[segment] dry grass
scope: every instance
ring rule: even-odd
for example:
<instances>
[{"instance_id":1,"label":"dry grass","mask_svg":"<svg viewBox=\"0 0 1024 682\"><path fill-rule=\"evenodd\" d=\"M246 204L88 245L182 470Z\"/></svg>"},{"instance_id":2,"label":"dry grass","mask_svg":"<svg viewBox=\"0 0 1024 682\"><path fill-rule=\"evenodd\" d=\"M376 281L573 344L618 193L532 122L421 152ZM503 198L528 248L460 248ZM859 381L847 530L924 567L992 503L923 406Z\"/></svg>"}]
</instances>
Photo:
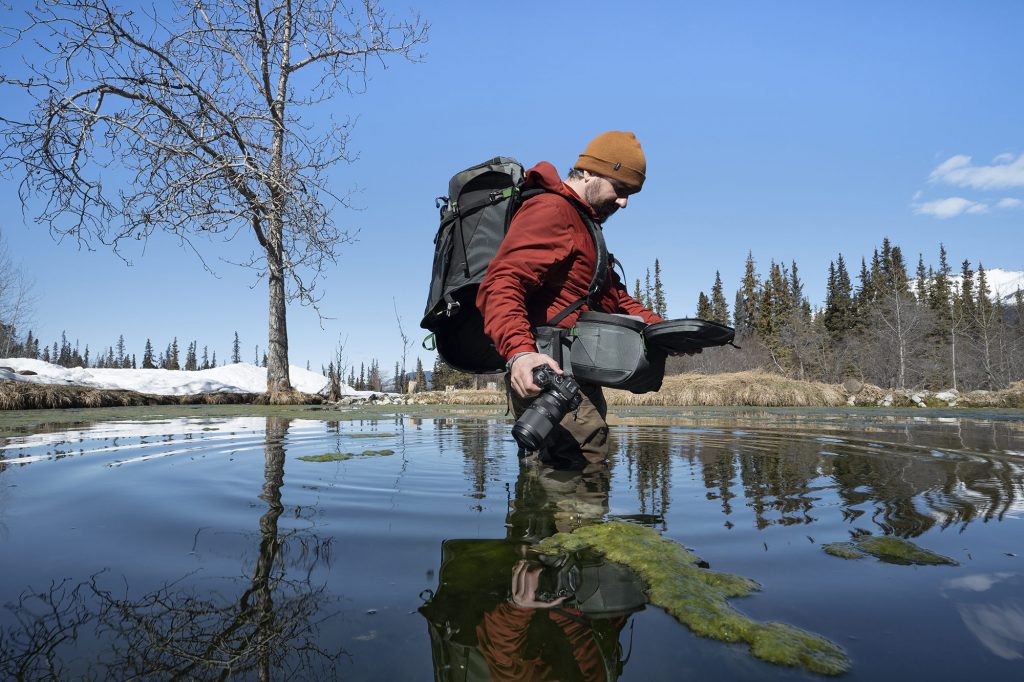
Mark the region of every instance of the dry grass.
<instances>
[{"instance_id":1,"label":"dry grass","mask_svg":"<svg viewBox=\"0 0 1024 682\"><path fill-rule=\"evenodd\" d=\"M767 407L832 407L846 404L847 395L841 386L791 379L783 376L760 371L747 371L735 373L707 375L689 373L665 377L661 391L638 395L623 391L610 389L605 392L610 405L648 406L744 406Z\"/></svg>"},{"instance_id":2,"label":"dry grass","mask_svg":"<svg viewBox=\"0 0 1024 682\"><path fill-rule=\"evenodd\" d=\"M730 374L703 375L690 373L666 377L660 392L637 395L622 390L606 389L605 394L610 405L637 406L750 406L773 407L824 407L845 405L848 396L841 386L795 380L762 371L750 371ZM473 405L503 405L507 401L503 391L472 390L465 389L445 392L441 391L414 394L413 402L419 404ZM863 393L876 387L865 387Z\"/></svg>"},{"instance_id":3,"label":"dry grass","mask_svg":"<svg viewBox=\"0 0 1024 682\"><path fill-rule=\"evenodd\" d=\"M295 392L275 396L278 400L268 400L266 394L244 393L209 393L178 396L161 396L125 390L98 389L85 387L42 384L14 381L0 381L0 410L15 410L116 407L166 405L220 405L249 404L302 405L323 403L319 396Z\"/></svg>"},{"instance_id":4,"label":"dry grass","mask_svg":"<svg viewBox=\"0 0 1024 682\"><path fill-rule=\"evenodd\" d=\"M963 394L959 405L966 407L991 407L1024 409L1024 381L1018 381L1011 384L1005 389L997 391L973 391Z\"/></svg>"},{"instance_id":5,"label":"dry grass","mask_svg":"<svg viewBox=\"0 0 1024 682\"><path fill-rule=\"evenodd\" d=\"M416 404L437 405L506 405L506 397L504 391L475 390L471 389L460 389L451 391L435 391L416 393L412 395L412 402Z\"/></svg>"},{"instance_id":6,"label":"dry grass","mask_svg":"<svg viewBox=\"0 0 1024 682\"><path fill-rule=\"evenodd\" d=\"M251 403L259 405L297 405L320 404L324 402L320 396L292 390L286 392L282 391L273 393L251 394L252 398Z\"/></svg>"}]
</instances>

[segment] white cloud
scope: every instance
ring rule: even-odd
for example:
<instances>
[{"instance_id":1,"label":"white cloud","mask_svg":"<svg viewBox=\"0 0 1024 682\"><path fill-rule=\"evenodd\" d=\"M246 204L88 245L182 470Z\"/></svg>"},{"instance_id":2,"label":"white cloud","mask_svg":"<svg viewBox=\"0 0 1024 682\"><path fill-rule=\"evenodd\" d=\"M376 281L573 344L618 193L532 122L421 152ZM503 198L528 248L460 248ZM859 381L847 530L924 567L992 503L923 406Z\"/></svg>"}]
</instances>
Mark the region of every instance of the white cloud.
<instances>
[{"instance_id":1,"label":"white cloud","mask_svg":"<svg viewBox=\"0 0 1024 682\"><path fill-rule=\"evenodd\" d=\"M970 155L956 155L948 159L933 170L929 177L929 181L979 189L994 189L1014 187L1024 187L1024 153L1017 156L1003 153L996 157L990 165L972 165Z\"/></svg>"},{"instance_id":2,"label":"white cloud","mask_svg":"<svg viewBox=\"0 0 1024 682\"><path fill-rule=\"evenodd\" d=\"M912 205L915 214L931 215L943 219L955 217L964 213L971 214L980 214L988 211L988 206L982 203L976 202L960 197L951 197L934 201L921 203Z\"/></svg>"},{"instance_id":3,"label":"white cloud","mask_svg":"<svg viewBox=\"0 0 1024 682\"><path fill-rule=\"evenodd\" d=\"M1000 209L1011 209L1020 207L1024 202L1018 199L1014 198L1004 198L995 203L995 208Z\"/></svg>"}]
</instances>

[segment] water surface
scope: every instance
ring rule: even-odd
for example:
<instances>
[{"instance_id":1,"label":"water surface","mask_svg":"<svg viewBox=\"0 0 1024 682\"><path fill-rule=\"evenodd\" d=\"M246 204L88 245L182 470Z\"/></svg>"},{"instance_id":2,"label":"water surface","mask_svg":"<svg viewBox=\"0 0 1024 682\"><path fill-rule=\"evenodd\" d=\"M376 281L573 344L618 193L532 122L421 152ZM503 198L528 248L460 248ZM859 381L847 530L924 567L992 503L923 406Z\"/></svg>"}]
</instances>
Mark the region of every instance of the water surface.
<instances>
[{"instance_id":1,"label":"water surface","mask_svg":"<svg viewBox=\"0 0 1024 682\"><path fill-rule=\"evenodd\" d=\"M1019 679L1024 669L1024 431L1020 412L905 412L885 415L864 411L645 410L614 417L611 467L585 472L557 471L518 458L506 418L485 412L448 417L378 413L373 418L327 420L315 412L265 416L178 416L90 420L0 429L0 459L0 678L49 679L464 679L468 671L503 679L509 663L532 662L532 674L563 679L810 679L816 675L757 661L742 646L696 637L656 606L638 604L574 620L549 609L520 610L508 603L515 568L526 547L557 531L614 519L649 525L698 554L711 569L752 577L764 589L731 604L758 621L781 621L819 634L844 647L853 662L849 679L966 679L983 675ZM820 546L865 534L898 536L956 560L960 566L912 566L828 556ZM308 462L301 457L350 452L343 462ZM558 569L546 569L541 590L557 590Z\"/></svg>"}]
</instances>

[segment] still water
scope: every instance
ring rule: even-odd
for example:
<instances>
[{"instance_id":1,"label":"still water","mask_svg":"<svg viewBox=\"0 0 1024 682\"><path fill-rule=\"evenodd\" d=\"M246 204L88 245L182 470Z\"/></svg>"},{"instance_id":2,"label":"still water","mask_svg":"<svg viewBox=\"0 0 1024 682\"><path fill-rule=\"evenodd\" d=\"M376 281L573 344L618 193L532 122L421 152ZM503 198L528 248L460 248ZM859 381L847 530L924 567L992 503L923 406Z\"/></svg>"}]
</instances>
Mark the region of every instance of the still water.
<instances>
[{"instance_id":1,"label":"still water","mask_svg":"<svg viewBox=\"0 0 1024 682\"><path fill-rule=\"evenodd\" d=\"M593 471L558 471L518 458L507 419L488 412L450 417L379 414L370 419L302 419L283 416L132 418L13 430L0 439L0 679L332 679L375 680L486 679L826 679L803 670L777 666L752 657L747 646L698 637L659 607L637 601L626 591L583 584L608 568L575 568L570 587L588 590L596 607L519 608L509 602L528 546L557 532L614 520L644 525L691 550L711 569L746 576L762 590L729 603L756 621L780 621L823 636L845 649L852 665L847 680L1024 678L1024 425L1020 413L920 413L664 410L613 415L611 466ZM956 566L903 565L874 559L846 560L825 554L822 545L868 535L900 537L959 562ZM569 570L552 565L540 572L539 600L553 599ZM332 462L302 459L337 453Z\"/></svg>"}]
</instances>

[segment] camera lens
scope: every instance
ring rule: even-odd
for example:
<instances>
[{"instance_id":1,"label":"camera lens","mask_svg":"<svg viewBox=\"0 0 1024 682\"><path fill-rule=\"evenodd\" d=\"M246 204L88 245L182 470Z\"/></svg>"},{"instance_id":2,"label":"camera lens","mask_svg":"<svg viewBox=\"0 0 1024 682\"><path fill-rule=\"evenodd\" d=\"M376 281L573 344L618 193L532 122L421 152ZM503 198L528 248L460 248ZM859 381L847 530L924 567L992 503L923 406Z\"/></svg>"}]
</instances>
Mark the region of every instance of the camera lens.
<instances>
[{"instance_id":1,"label":"camera lens","mask_svg":"<svg viewBox=\"0 0 1024 682\"><path fill-rule=\"evenodd\" d=\"M561 421L566 412L564 402L549 391L538 397L520 417L513 426L512 433L515 440L521 447L527 450L539 450L543 442L557 423Z\"/></svg>"}]
</instances>

